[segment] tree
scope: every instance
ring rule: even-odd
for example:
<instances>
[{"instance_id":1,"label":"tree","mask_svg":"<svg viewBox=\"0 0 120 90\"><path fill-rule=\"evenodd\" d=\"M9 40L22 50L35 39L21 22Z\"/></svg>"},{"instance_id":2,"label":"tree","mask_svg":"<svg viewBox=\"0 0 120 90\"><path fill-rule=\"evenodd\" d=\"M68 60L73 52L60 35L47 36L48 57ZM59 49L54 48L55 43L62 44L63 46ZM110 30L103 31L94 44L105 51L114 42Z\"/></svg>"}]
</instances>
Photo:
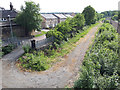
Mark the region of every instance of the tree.
<instances>
[{"instance_id":1,"label":"tree","mask_svg":"<svg viewBox=\"0 0 120 90\"><path fill-rule=\"evenodd\" d=\"M61 32L64 36L64 38L67 38L69 34L67 34L71 32L71 27L69 25L69 19L66 19L65 21L58 24L55 28L57 31Z\"/></svg>"},{"instance_id":2,"label":"tree","mask_svg":"<svg viewBox=\"0 0 120 90\"><path fill-rule=\"evenodd\" d=\"M82 12L85 18L86 24L89 25L93 23L95 23L96 12L94 8L90 6L88 6L82 11L84 12Z\"/></svg>"},{"instance_id":3,"label":"tree","mask_svg":"<svg viewBox=\"0 0 120 90\"><path fill-rule=\"evenodd\" d=\"M84 15L80 14L78 14L72 19L74 19L75 25L77 30L82 29L85 23L85 20Z\"/></svg>"},{"instance_id":4,"label":"tree","mask_svg":"<svg viewBox=\"0 0 120 90\"><path fill-rule=\"evenodd\" d=\"M115 15L111 18L114 20L118 20L118 15Z\"/></svg>"},{"instance_id":5,"label":"tree","mask_svg":"<svg viewBox=\"0 0 120 90\"><path fill-rule=\"evenodd\" d=\"M31 2L25 2L25 7L22 6L21 9L21 11L16 18L15 22L16 20L16 24L17 23L22 26L25 30L26 37L27 36L31 34L29 33L33 31L31 30L40 30L41 28L41 23L42 19L40 14L39 11L40 11L39 4L36 5L34 2L30 1Z\"/></svg>"}]
</instances>

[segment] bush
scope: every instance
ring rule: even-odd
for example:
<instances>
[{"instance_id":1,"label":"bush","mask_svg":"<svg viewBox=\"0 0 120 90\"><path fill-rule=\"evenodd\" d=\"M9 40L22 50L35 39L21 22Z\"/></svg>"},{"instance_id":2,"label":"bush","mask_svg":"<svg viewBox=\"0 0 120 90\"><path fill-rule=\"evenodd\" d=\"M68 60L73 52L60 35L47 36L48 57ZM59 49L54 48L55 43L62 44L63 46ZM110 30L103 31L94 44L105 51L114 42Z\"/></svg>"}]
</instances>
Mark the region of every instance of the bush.
<instances>
[{"instance_id":1,"label":"bush","mask_svg":"<svg viewBox=\"0 0 120 90\"><path fill-rule=\"evenodd\" d=\"M105 31L99 35L97 39L98 42L102 43L106 40L108 40L110 42L118 38L116 37L115 33L109 31Z\"/></svg>"},{"instance_id":2,"label":"bush","mask_svg":"<svg viewBox=\"0 0 120 90\"><path fill-rule=\"evenodd\" d=\"M68 18L63 22L59 23L55 28L55 29L50 31L46 33L46 36L47 38L53 36L55 38L55 42L58 44L61 44L59 43L63 40L66 40L67 42L68 38L75 36L76 33L80 33L83 29L82 29L84 25L85 21L84 16L82 14L78 14L73 18Z\"/></svg>"},{"instance_id":3,"label":"bush","mask_svg":"<svg viewBox=\"0 0 120 90\"><path fill-rule=\"evenodd\" d=\"M81 66L80 78L75 82L74 87L75 88L90 88L109 89L120 89L119 84L120 86L119 78L120 80L120 63L118 51L120 47L118 45L118 40L117 35L118 35L115 30L111 25L107 23L108 24L104 24L100 27L96 37L95 40L94 44L86 54L84 60L82 68Z\"/></svg>"},{"instance_id":4,"label":"bush","mask_svg":"<svg viewBox=\"0 0 120 90\"><path fill-rule=\"evenodd\" d=\"M29 69L36 71L41 71L45 70L49 68L49 65L47 65L48 61L47 63L46 57L45 59L44 56L45 58L44 53L37 53L37 55L30 53L32 54L26 53L25 55L20 58L19 59L21 63L21 64L24 68Z\"/></svg>"},{"instance_id":5,"label":"bush","mask_svg":"<svg viewBox=\"0 0 120 90\"><path fill-rule=\"evenodd\" d=\"M54 30L51 30L46 33L46 37L48 38L52 36L53 36Z\"/></svg>"},{"instance_id":6,"label":"bush","mask_svg":"<svg viewBox=\"0 0 120 90\"><path fill-rule=\"evenodd\" d=\"M110 23L110 21L108 20L104 20L104 23Z\"/></svg>"},{"instance_id":7,"label":"bush","mask_svg":"<svg viewBox=\"0 0 120 90\"><path fill-rule=\"evenodd\" d=\"M25 53L26 53L30 52L31 48L29 45L25 45L27 46L23 46L23 49Z\"/></svg>"},{"instance_id":8,"label":"bush","mask_svg":"<svg viewBox=\"0 0 120 90\"><path fill-rule=\"evenodd\" d=\"M81 28L81 31L85 23L85 20L84 15L80 14L77 14L73 19L75 23L76 30L80 30Z\"/></svg>"},{"instance_id":9,"label":"bush","mask_svg":"<svg viewBox=\"0 0 120 90\"><path fill-rule=\"evenodd\" d=\"M69 33L71 32L71 28L69 24L69 19L66 19L65 21L58 24L55 28L55 30L60 32L65 36L67 37L68 33Z\"/></svg>"},{"instance_id":10,"label":"bush","mask_svg":"<svg viewBox=\"0 0 120 90\"><path fill-rule=\"evenodd\" d=\"M4 47L2 47L3 56L4 55L5 55L11 52L15 47L15 46L16 45L10 44Z\"/></svg>"},{"instance_id":11,"label":"bush","mask_svg":"<svg viewBox=\"0 0 120 90\"><path fill-rule=\"evenodd\" d=\"M48 31L46 35L47 39L48 37L52 37L53 35L54 38L54 42L56 42L58 44L62 43L61 42L64 38L63 37L64 35L60 32L56 30L53 31L53 30L49 31Z\"/></svg>"},{"instance_id":12,"label":"bush","mask_svg":"<svg viewBox=\"0 0 120 90\"><path fill-rule=\"evenodd\" d=\"M100 27L98 31L100 32L98 33L103 33L101 32L106 31L106 28L105 27Z\"/></svg>"}]
</instances>

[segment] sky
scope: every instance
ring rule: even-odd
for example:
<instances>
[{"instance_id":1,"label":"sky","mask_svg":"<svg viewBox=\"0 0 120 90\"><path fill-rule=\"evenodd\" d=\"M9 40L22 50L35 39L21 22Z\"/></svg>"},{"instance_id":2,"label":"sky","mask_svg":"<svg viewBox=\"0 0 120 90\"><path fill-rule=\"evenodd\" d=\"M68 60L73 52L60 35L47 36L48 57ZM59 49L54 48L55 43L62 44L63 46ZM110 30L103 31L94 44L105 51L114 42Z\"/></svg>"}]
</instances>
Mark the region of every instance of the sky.
<instances>
[{"instance_id":1,"label":"sky","mask_svg":"<svg viewBox=\"0 0 120 90\"><path fill-rule=\"evenodd\" d=\"M84 9L86 6L91 5L95 10L99 12L113 10L118 10L118 3L120 0L0 0L0 7L4 7L5 9L9 9L9 5L11 1L13 5L13 6L16 10L20 10L21 5L25 6L24 1L34 1L36 4L39 3L41 11L39 12L79 12L81 13Z\"/></svg>"}]
</instances>

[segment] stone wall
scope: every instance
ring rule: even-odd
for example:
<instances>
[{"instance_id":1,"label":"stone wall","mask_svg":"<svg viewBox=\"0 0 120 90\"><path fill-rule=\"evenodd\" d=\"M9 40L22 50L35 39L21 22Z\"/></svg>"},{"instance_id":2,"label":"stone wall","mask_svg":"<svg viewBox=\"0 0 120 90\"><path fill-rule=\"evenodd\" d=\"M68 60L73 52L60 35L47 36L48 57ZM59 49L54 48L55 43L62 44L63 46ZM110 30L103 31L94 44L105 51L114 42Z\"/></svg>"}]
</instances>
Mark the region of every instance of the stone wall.
<instances>
[{"instance_id":1,"label":"stone wall","mask_svg":"<svg viewBox=\"0 0 120 90\"><path fill-rule=\"evenodd\" d=\"M12 26L13 35L17 37L24 37L25 35L25 30L19 26ZM7 27L2 27L2 38L5 39L11 37L11 30L9 26L5 26Z\"/></svg>"}]
</instances>

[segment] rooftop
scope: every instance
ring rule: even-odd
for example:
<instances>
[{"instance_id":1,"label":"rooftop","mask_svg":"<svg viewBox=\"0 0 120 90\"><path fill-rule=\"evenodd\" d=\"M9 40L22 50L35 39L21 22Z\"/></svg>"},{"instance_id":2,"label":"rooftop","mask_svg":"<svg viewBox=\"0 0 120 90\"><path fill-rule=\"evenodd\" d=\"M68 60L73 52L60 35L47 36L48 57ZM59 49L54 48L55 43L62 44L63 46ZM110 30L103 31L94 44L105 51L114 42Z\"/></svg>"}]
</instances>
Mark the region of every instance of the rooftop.
<instances>
[{"instance_id":1,"label":"rooftop","mask_svg":"<svg viewBox=\"0 0 120 90\"><path fill-rule=\"evenodd\" d=\"M68 18L62 14L53 14L56 16L60 18L66 18L64 19Z\"/></svg>"},{"instance_id":2,"label":"rooftop","mask_svg":"<svg viewBox=\"0 0 120 90\"><path fill-rule=\"evenodd\" d=\"M72 17L70 18L74 17L69 14L63 14L67 17Z\"/></svg>"},{"instance_id":3,"label":"rooftop","mask_svg":"<svg viewBox=\"0 0 120 90\"><path fill-rule=\"evenodd\" d=\"M58 17L56 17L52 14L41 14L41 16L47 19L56 19Z\"/></svg>"},{"instance_id":4,"label":"rooftop","mask_svg":"<svg viewBox=\"0 0 120 90\"><path fill-rule=\"evenodd\" d=\"M11 18L15 18L17 16L17 12L14 10L1 10L0 13L2 13L2 17L5 18L9 17L8 16L9 14Z\"/></svg>"}]
</instances>

